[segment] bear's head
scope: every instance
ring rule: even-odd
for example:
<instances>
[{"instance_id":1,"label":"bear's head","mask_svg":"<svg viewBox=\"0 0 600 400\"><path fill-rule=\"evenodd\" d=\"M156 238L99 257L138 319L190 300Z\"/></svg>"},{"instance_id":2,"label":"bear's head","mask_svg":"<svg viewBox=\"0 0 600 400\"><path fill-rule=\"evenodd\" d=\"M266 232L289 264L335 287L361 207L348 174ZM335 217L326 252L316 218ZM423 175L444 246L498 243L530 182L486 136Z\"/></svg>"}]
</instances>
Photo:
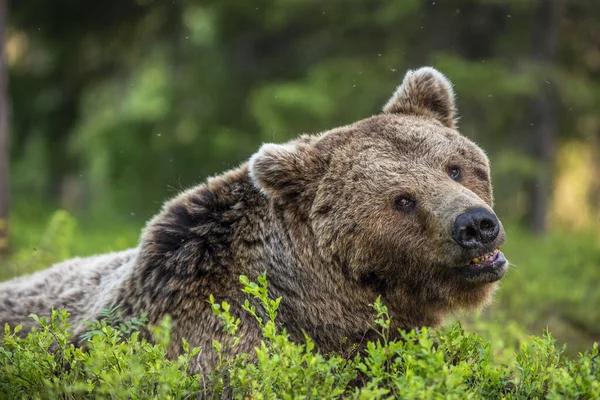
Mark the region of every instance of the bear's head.
<instances>
[{"instance_id":1,"label":"bear's head","mask_svg":"<svg viewBox=\"0 0 600 400\"><path fill-rule=\"evenodd\" d=\"M322 257L341 267L347 277L387 297L412 297L413 301L445 304L446 309L477 306L486 301L507 268L507 261L499 250L505 239L503 227L493 211L493 200L488 158L479 147L456 130L454 94L450 82L434 68L425 67L408 73L380 114L344 127L334 129L317 136L305 136L284 145L266 144L250 159L249 174L255 185L271 199L302 214L314 233L316 246Z\"/></svg>"}]
</instances>

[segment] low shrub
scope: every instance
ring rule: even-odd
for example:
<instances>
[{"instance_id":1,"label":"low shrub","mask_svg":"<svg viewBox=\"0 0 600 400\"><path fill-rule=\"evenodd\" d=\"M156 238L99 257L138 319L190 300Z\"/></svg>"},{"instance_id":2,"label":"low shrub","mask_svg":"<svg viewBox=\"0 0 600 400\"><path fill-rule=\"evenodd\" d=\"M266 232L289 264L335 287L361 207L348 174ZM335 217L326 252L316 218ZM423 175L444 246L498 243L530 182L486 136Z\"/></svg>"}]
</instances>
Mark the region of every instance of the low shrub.
<instances>
[{"instance_id":1,"label":"low shrub","mask_svg":"<svg viewBox=\"0 0 600 400\"><path fill-rule=\"evenodd\" d=\"M221 356L218 366L209 376L188 375L187 370L190 360L201 351L182 341L182 355L176 360L166 359L166 349L169 342L170 322L168 318L152 330L155 339L151 342L140 338L138 330L144 318L121 322L111 316L117 309L108 309L103 320L91 323L85 351L71 344L67 312L55 309L48 318L31 315L40 326L25 337L17 335L21 327L6 328L0 349L0 398L49 398L72 399L94 398L175 399L201 398L288 399L341 398L360 399L417 398L600 398L600 360L597 342L591 349L574 359L567 358L548 332L522 345L509 364L495 362L491 344L476 334L467 332L457 323L447 329L435 332L429 329L401 332L402 340L390 340L390 319L385 305L378 301L373 305L378 315L375 321L380 337L378 341L369 343L364 351L347 355L317 353L309 337L302 343L293 343L276 324L279 299L270 299L267 294L267 279L263 274L256 284L241 276L242 290L258 299L266 313L260 313L247 302L242 308L254 316L263 333L263 341L252 353L228 357L229 350L216 340L212 345ZM217 303L211 297L213 312L220 317L233 340L228 341L234 348L239 340L239 321L230 314L231 304ZM258 314L269 316L264 321Z\"/></svg>"}]
</instances>

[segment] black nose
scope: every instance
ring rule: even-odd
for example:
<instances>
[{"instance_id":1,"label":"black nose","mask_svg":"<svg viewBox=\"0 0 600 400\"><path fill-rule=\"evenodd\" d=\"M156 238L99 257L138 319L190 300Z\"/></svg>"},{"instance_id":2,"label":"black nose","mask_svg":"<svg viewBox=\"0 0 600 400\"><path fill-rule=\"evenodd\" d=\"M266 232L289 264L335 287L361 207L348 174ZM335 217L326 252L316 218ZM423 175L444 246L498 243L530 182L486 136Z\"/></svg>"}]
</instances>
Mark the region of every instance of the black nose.
<instances>
[{"instance_id":1,"label":"black nose","mask_svg":"<svg viewBox=\"0 0 600 400\"><path fill-rule=\"evenodd\" d=\"M486 244L492 242L499 235L499 222L496 216L491 212L484 208L476 208L458 216L454 223L452 231L452 236L457 243L466 248L474 248L481 247Z\"/></svg>"}]
</instances>

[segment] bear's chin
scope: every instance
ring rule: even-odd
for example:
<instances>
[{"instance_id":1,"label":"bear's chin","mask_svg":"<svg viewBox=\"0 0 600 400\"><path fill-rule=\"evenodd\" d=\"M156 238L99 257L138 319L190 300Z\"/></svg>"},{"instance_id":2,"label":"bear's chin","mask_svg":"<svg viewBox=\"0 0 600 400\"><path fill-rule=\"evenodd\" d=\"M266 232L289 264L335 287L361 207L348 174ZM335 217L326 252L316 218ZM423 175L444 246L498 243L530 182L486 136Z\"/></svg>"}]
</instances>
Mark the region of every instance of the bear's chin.
<instances>
[{"instance_id":1,"label":"bear's chin","mask_svg":"<svg viewBox=\"0 0 600 400\"><path fill-rule=\"evenodd\" d=\"M485 307L491 303L494 294L498 286L498 281L487 283L479 283L475 285L472 285L468 288L463 287L459 290L455 291L451 297L452 311L457 311L460 309L464 310L481 309Z\"/></svg>"}]
</instances>

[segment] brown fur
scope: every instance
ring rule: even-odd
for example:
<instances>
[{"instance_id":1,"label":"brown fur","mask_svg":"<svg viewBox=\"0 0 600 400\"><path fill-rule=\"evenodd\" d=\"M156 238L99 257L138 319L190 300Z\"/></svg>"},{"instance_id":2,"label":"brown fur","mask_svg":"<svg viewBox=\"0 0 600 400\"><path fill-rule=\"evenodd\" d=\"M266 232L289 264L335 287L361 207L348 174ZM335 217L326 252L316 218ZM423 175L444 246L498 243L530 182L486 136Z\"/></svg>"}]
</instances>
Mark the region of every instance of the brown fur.
<instances>
[{"instance_id":1,"label":"brown fur","mask_svg":"<svg viewBox=\"0 0 600 400\"><path fill-rule=\"evenodd\" d=\"M205 300L213 293L218 301L228 300L242 320L242 341L238 351L250 351L259 343L260 333L257 323L238 308L247 296L241 293L238 278L241 273L254 279L266 269L271 297L282 297L278 321L296 341L303 341L303 331L312 337L320 351L340 350L343 337L355 343L370 337L374 313L370 306L379 295L388 306L396 328L439 326L446 315L459 309L477 307L487 302L497 283L470 281L456 271L479 254L461 247L452 240L450 229L457 215L476 207L492 208L492 196L488 161L482 150L454 129L455 112L451 84L433 68L424 68L408 74L382 114L314 136L304 136L285 145L265 144L246 164L187 191L166 203L161 212L147 224L138 249L97 258L69 261L35 275L0 284L0 322L26 323L29 312L45 314L52 305L72 311L76 334L83 332L82 320L93 319L100 308L116 302L126 316L148 312L151 324L170 313L175 323L171 356L178 354L182 337L204 349L191 370L208 373L216 360L210 344L213 339L224 340L224 331ZM413 210L396 209L395 199L402 194L416 200ZM447 167L453 165L462 167L463 175L458 182L448 178ZM493 249L505 241L502 227Z\"/></svg>"}]
</instances>

